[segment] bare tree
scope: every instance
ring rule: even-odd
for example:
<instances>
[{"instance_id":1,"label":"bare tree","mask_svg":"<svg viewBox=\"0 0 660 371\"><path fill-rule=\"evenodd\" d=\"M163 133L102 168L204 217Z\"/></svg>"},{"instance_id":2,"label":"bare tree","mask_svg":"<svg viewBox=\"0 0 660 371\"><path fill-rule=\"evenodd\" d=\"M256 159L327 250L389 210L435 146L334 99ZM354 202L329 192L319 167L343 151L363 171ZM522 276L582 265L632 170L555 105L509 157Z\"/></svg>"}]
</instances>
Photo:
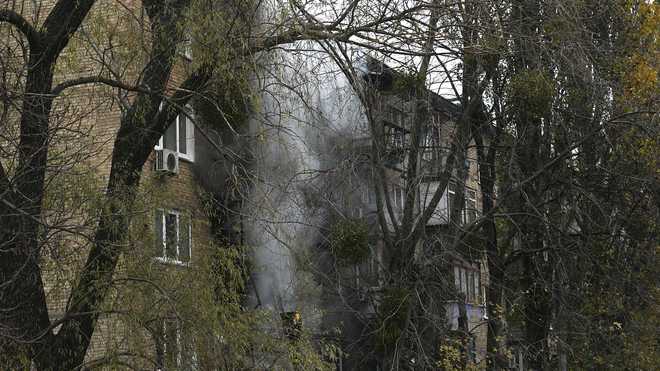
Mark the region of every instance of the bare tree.
<instances>
[{"instance_id":1,"label":"bare tree","mask_svg":"<svg viewBox=\"0 0 660 371\"><path fill-rule=\"evenodd\" d=\"M143 11L148 20L142 24L146 46L143 65L137 67L137 77L124 82L111 73L77 77L61 82L56 68L72 38L86 20L95 1L74 2L58 1L24 8L19 4L6 4L0 12L0 20L10 25L20 33L16 46L25 45L24 84L20 92L12 92L3 87L3 96L20 103L21 109L7 116L21 121L16 125L5 125L3 129L17 127L20 132L14 148L10 144L2 151L17 159L7 171L8 162L3 161L0 173L2 188L2 258L2 301L2 354L16 354L15 363L25 356L40 369L77 369L82 363L99 316L101 305L107 297L121 252L119 248L129 226L126 207L134 204L143 166L158 139L191 97L205 86L215 73L265 50L301 39L329 39L346 40L352 35L374 29L387 15L380 14L370 19L354 17L353 11L358 1L350 2L325 19L310 17L316 5L287 2L282 4L172 1L146 1L134 9ZM114 143L106 192L106 206L101 210L92 239L90 252L71 292L66 314L59 323L51 323L48 314L39 258L43 244L40 221L44 215L43 199L49 165L48 154L56 145L50 136L54 101L67 89L88 84L104 84L126 92L122 102L125 106ZM211 19L228 21L213 40L200 40L199 50L214 47L213 42L226 37L222 56L208 50L194 65L194 69L176 86L171 85L171 77L178 60L177 52L185 36L181 25L191 9L205 9L213 9ZM42 22L38 16L45 13L46 17Z\"/></svg>"}]
</instances>

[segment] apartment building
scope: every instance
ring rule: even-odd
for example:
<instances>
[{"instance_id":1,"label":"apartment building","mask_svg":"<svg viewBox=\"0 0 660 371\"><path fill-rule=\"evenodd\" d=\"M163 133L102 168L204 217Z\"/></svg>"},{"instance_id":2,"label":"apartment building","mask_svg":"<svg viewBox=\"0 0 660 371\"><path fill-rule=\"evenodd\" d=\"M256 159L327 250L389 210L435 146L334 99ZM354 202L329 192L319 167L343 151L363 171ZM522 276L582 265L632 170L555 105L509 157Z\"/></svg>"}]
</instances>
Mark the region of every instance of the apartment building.
<instances>
[{"instance_id":1,"label":"apartment building","mask_svg":"<svg viewBox=\"0 0 660 371\"><path fill-rule=\"evenodd\" d=\"M191 325L190 308L200 268L208 260L215 243L212 221L206 200L221 189L213 183L215 175L213 165L220 155L212 129L202 127L191 104L183 107L153 149L143 167L135 204L131 209L124 209L130 225L125 238L116 248L122 252L108 297L105 301L86 356L84 368L123 364L140 365L153 369L189 369L199 363L187 332ZM44 226L40 265L49 317L56 334L70 306L70 295L92 246L100 210L109 206L106 195L115 143L121 122L137 94L122 90L116 90L103 84L79 84L64 89L55 101L49 130L50 144L44 206ZM148 37L144 12L139 2L128 2L121 7L115 2L99 1L61 58L56 70L54 86L64 81L106 75L109 71L126 73L115 77L130 84L139 80L139 72L128 69L147 58L149 52ZM51 9L55 1L13 4L26 18L39 25ZM174 88L184 80L192 63L190 50L178 50L168 86ZM16 47L2 62L16 62L15 70L3 65L3 72L15 71L19 88L25 54L21 56L19 43L8 33L3 35L4 47ZM10 126L2 126L0 161L11 166L11 146L18 141ZM92 29L99 25L105 27L103 37L93 33ZM10 124L17 113L8 110L6 118ZM135 42L128 56L124 54L132 47L120 44L131 40ZM190 300L181 306L173 299L183 297Z\"/></svg>"},{"instance_id":2,"label":"apartment building","mask_svg":"<svg viewBox=\"0 0 660 371\"><path fill-rule=\"evenodd\" d=\"M191 326L205 326L178 315L186 311L172 297L194 297L197 282L193 272L204 263L213 244L214 233L204 202L204 194L223 192L218 188L225 180L214 181L212 164L221 157L215 134L199 124L192 107L180 107L180 111L155 146L143 168L135 209L130 211L130 224L126 239L119 247L124 254L113 277L116 283L108 297L91 342L86 361L89 366L117 362L153 364L154 368L182 369L194 368L203 363L187 330ZM315 177L306 177L290 192L272 192L273 179L287 186L316 165L332 162L324 153L331 153L329 145L318 137L333 138L335 149L348 142L356 142L357 156L366 148L359 135L366 135L366 142L381 139L370 137L365 127L333 137L307 129L317 123L315 114L307 114L304 127L292 118L301 111L282 112L272 109L276 102L263 99L261 117L273 112L279 128L290 124L295 130L254 131L254 139L266 148L261 154L265 161L257 172L262 183L251 188L245 216L246 242L255 248L275 250L278 254L255 254L255 263L266 268L253 276L254 288L260 307L282 311L284 322L300 323L298 310L306 327L319 331L346 318L346 302L334 300L338 295L348 299L352 317L368 318L374 315L381 285L381 274L387 272L374 218L374 179L368 166L343 179L334 195L350 201L339 207L344 215L366 220L370 228L369 259L342 269L338 291L324 297L307 299L294 267L294 256L286 251L291 247L309 249L322 248L322 232L330 213L316 211L329 206L309 199L310 186L319 183ZM69 294L89 250L98 215L93 212L104 205L113 149L122 118L134 95L94 84L68 88L55 109L60 125L53 128L58 140L50 154L55 172L49 173L59 186L48 189L56 196L74 200L76 195L84 195L75 206L65 205L63 218L85 227L77 231L64 228L50 230L43 251L43 277L51 322L58 323L67 312ZM390 92L386 80L393 77L393 70L374 63L367 72L382 79L378 123L385 133L387 198L391 201L394 218L401 214L406 186L403 174L410 108L405 96ZM468 333L475 333L475 361L479 359L482 327L477 326L484 281L478 258L455 252L449 261L457 292L463 292L463 299L445 300L450 328L458 330L462 323L468 323ZM419 160L428 173L427 180L417 188L420 209L434 188L434 166L441 163L455 109L439 96L433 96L431 122ZM478 179L472 153L466 162L469 178L452 182L427 227L427 236L437 230L439 239L429 238L419 249L431 248L442 240L443 230L451 224L450 210L458 187L466 187L466 205L460 218L463 224L476 219L479 207ZM94 75L108 67L106 60L97 61L99 50L81 47L68 53L56 80ZM103 20L140 15L140 4L130 2L125 15L110 3L102 3L90 19ZM169 81L175 87L183 78L191 56L187 50L181 50ZM343 339L360 338L361 326L353 326L350 318L343 327ZM365 122L358 109L352 109L350 116L358 126ZM358 105L348 86L344 98ZM282 90L283 102L292 99L290 91ZM137 288L129 283L140 281L151 289ZM272 140L282 132L290 137L283 141ZM336 93L333 89L322 93L326 98ZM378 362L366 359L368 365L378 367ZM342 79L336 70L330 80ZM249 123L256 128L259 120L255 118ZM183 300L189 307L197 304L193 301ZM323 188L330 188L334 183L328 180ZM300 168L286 168L291 164L301 164ZM145 50L132 50L139 57ZM343 114L344 123L351 121ZM311 152L306 148L317 145Z\"/></svg>"},{"instance_id":3,"label":"apartment building","mask_svg":"<svg viewBox=\"0 0 660 371\"><path fill-rule=\"evenodd\" d=\"M186 322L180 319L186 317L176 303L170 302L168 291L195 287L186 283L198 266L207 259L215 244L211 215L205 200L218 189L210 186L213 169L208 167L218 155L215 144L209 138L207 132L195 124L195 114L190 106L187 111L180 113L157 144L144 167L138 201L130 214L135 227L122 249L124 254L115 274L116 281L164 277L164 281L151 282L154 290L163 290L162 295L138 297L135 292L129 293L132 285L117 283L117 292L108 299L108 314L101 315L88 352L87 361L92 365L133 350L148 361L132 359L128 363L139 362L154 363L163 369L186 369L194 363L194 352L188 348L191 340L185 337ZM85 241L59 232L56 247L44 251L59 251L57 256L45 255L46 260L53 258L51 263L45 264L44 281L51 320L56 321L66 313L67 301L76 271L63 274L62 267L78 267L84 260L88 250ZM110 106L81 125L88 125L89 133L99 145L83 166L87 168L87 181L100 186L96 190L100 195L92 195L94 202L103 203L103 194L110 170L109 160L121 113L117 106ZM122 311L132 312L140 299L153 304L152 308L139 308L129 315L147 314L144 323L122 316ZM175 276L183 282L173 282ZM137 300L131 304L124 301Z\"/></svg>"},{"instance_id":4,"label":"apartment building","mask_svg":"<svg viewBox=\"0 0 660 371\"><path fill-rule=\"evenodd\" d=\"M339 179L328 180L335 196L330 224L338 224L350 229L362 223L368 231L368 256L353 263L338 262L336 257L328 257L319 269L336 278L329 280L323 274L319 280L325 284L322 306L326 312L321 328L341 328L337 339L346 355L338 361L339 370L382 368L372 340L379 330L372 326L383 313L379 311L391 261L381 234L378 218L377 195L380 199L387 226L392 227L392 218L400 222L406 200L406 189L412 189L416 193L412 214L418 216L428 204L439 185L440 175L450 150L450 142L459 109L455 104L429 91L430 117L426 125L417 160L421 174L420 181L412 188L407 187L406 170L409 164L412 100L394 86L398 73L382 63L367 57L366 68L362 67L362 78L369 80L377 95L375 108L377 129L369 128L365 117L348 119L358 121L357 127L336 141L344 141L349 148L332 166L340 168L349 162L348 170L342 170ZM452 239L456 230L472 235L469 229L478 220L481 207L481 196L475 146L473 142L468 148L463 169L456 170L426 226L424 238L411 259L433 258L452 284L454 292L433 301L443 303L436 314L438 318L445 318L447 331L465 350L465 357L469 363L483 366L485 361L487 332L485 300L486 288L488 284L485 257L478 247L470 245L469 238L456 244ZM372 160L374 141L382 141L382 163L376 165ZM457 208L458 216L451 215L459 187L463 188L463 205ZM333 242L321 242L320 254L330 246ZM378 172L379 165L383 168L384 175ZM346 97L346 93L339 91L338 95ZM327 115L341 121L342 117ZM343 103L336 106L344 107L349 104ZM373 132L382 132L382 138ZM333 227L329 227L331 238Z\"/></svg>"}]
</instances>

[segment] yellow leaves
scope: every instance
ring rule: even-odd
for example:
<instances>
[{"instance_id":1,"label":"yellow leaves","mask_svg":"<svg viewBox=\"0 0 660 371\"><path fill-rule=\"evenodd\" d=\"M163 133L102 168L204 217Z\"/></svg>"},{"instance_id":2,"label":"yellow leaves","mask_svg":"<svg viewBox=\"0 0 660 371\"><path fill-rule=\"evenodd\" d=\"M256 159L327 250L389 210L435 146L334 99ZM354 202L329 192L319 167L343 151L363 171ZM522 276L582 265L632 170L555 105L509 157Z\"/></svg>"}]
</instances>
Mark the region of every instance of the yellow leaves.
<instances>
[{"instance_id":1,"label":"yellow leaves","mask_svg":"<svg viewBox=\"0 0 660 371\"><path fill-rule=\"evenodd\" d=\"M447 339L444 343L439 346L439 358L435 365L442 370L451 371L457 371L461 370L466 371L475 371L481 368L477 365L470 362L466 366L463 361L464 355L461 349L465 346L463 345L459 339Z\"/></svg>"},{"instance_id":2,"label":"yellow leaves","mask_svg":"<svg viewBox=\"0 0 660 371\"><path fill-rule=\"evenodd\" d=\"M658 66L653 66L646 56L635 54L630 59L630 65L624 76L625 90L625 96L626 100L633 101L640 103L646 102L657 97L659 87L658 74Z\"/></svg>"},{"instance_id":3,"label":"yellow leaves","mask_svg":"<svg viewBox=\"0 0 660 371\"><path fill-rule=\"evenodd\" d=\"M440 345L439 350L440 358L437 363L438 367L445 370L460 370L461 364L461 356L460 345L457 341L452 343L444 344Z\"/></svg>"},{"instance_id":4,"label":"yellow leaves","mask_svg":"<svg viewBox=\"0 0 660 371\"><path fill-rule=\"evenodd\" d=\"M655 173L656 177L660 176L660 139L656 138L644 138L639 140L639 150L638 152L640 160L651 169L655 169Z\"/></svg>"},{"instance_id":5,"label":"yellow leaves","mask_svg":"<svg viewBox=\"0 0 660 371\"><path fill-rule=\"evenodd\" d=\"M648 3L642 2L639 7L639 18L641 19L640 32L640 36L645 37L651 37L656 38L656 43L658 37L660 33L660 6L656 3Z\"/></svg>"},{"instance_id":6,"label":"yellow leaves","mask_svg":"<svg viewBox=\"0 0 660 371\"><path fill-rule=\"evenodd\" d=\"M624 100L628 106L639 107L653 102L658 99L658 92L660 88L658 77L660 66L660 5L642 1L635 5L630 3L630 9L637 9L627 19L630 28L627 34L627 45L629 52L628 57L624 59L621 71L624 89Z\"/></svg>"}]
</instances>

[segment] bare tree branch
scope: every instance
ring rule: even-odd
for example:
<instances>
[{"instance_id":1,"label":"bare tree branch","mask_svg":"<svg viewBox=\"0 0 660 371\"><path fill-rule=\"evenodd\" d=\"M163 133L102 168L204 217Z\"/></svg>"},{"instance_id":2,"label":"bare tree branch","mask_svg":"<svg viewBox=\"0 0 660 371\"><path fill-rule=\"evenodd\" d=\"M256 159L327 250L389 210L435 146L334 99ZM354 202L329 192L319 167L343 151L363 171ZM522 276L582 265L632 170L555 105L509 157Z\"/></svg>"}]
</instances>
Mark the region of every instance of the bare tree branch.
<instances>
[{"instance_id":1,"label":"bare tree branch","mask_svg":"<svg viewBox=\"0 0 660 371\"><path fill-rule=\"evenodd\" d=\"M117 88L128 91L145 93L146 94L157 94L157 93L147 88L138 86L130 85L114 79L107 78L100 76L87 76L63 82L54 87L51 92L51 95L56 96L60 94L66 89L77 86L98 83Z\"/></svg>"},{"instance_id":2,"label":"bare tree branch","mask_svg":"<svg viewBox=\"0 0 660 371\"><path fill-rule=\"evenodd\" d=\"M6 22L11 24L15 26L20 32L24 34L30 44L30 48L37 47L41 44L42 40L42 35L23 17L19 14L11 10L7 9L2 9L0 12L0 21Z\"/></svg>"}]
</instances>

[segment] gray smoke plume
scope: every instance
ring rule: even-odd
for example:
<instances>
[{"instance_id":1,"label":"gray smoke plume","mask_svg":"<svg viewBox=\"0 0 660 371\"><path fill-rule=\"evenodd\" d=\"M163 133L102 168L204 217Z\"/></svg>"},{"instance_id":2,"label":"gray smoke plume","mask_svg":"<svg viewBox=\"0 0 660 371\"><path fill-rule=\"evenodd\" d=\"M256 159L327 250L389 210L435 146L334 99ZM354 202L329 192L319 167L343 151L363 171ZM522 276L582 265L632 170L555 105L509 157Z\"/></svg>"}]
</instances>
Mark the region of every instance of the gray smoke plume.
<instances>
[{"instance_id":1,"label":"gray smoke plume","mask_svg":"<svg viewBox=\"0 0 660 371\"><path fill-rule=\"evenodd\" d=\"M319 227L323 225L326 212L324 208L331 199L324 186L332 183L328 177L336 176L332 168L342 160L343 155L336 145L361 135L365 129L362 111L348 83L331 60L321 52L308 52L298 54L280 52L272 54L263 69L269 73L258 81L260 94L259 109L250 122L250 129L253 140L252 150L254 183L243 213L248 216L245 232L248 245L254 247L253 264L254 305L285 312L296 310L298 305L298 269L295 258L319 242L320 236Z\"/></svg>"}]
</instances>

